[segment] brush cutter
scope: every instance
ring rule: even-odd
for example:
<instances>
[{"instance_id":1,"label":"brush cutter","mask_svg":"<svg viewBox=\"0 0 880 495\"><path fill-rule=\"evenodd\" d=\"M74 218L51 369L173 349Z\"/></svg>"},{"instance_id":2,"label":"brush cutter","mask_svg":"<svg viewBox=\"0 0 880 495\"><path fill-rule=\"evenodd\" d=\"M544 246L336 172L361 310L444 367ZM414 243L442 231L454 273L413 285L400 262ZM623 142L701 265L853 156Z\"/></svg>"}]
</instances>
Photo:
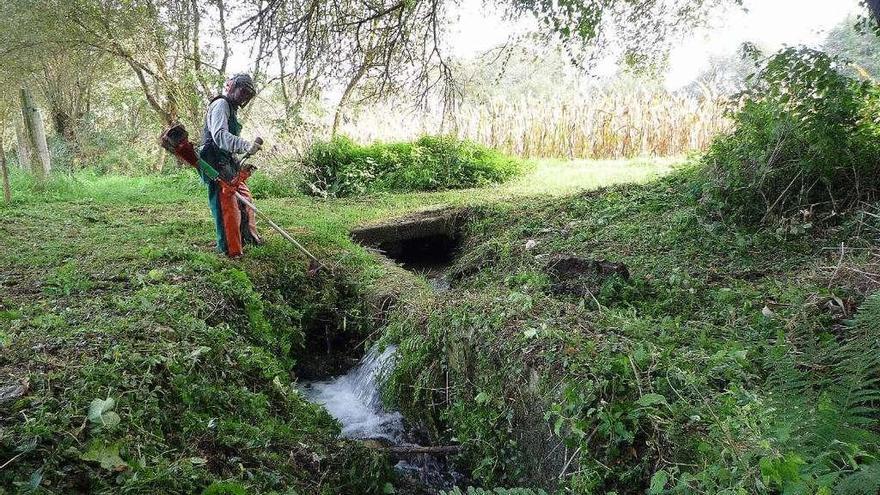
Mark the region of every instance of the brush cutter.
<instances>
[{"instance_id":1,"label":"brush cutter","mask_svg":"<svg viewBox=\"0 0 880 495\"><path fill-rule=\"evenodd\" d=\"M223 181L228 185L235 186L247 179L255 168L243 166L245 162L251 155L247 153L240 161L242 172L230 182L220 178L219 174L210 164L199 158L194 149L193 145L188 139L188 131L180 124L175 124L166 130L160 137L160 145L180 160L194 167L201 172L203 176L212 181ZM252 202L236 192L235 195L236 199L254 211L256 215L267 223L283 237L291 243L310 260L307 275L314 276L323 266L321 262L286 231L278 225L256 207ZM256 142L262 145L262 139L257 137Z\"/></svg>"}]
</instances>

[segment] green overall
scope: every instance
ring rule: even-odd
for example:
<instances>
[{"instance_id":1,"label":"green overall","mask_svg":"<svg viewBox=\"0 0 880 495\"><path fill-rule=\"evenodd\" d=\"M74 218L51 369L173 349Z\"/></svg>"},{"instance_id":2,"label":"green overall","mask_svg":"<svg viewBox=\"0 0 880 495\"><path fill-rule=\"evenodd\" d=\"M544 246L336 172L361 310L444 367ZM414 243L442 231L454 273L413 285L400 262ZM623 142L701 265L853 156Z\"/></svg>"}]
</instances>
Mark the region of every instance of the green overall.
<instances>
[{"instance_id":1,"label":"green overall","mask_svg":"<svg viewBox=\"0 0 880 495\"><path fill-rule=\"evenodd\" d=\"M204 160L218 171L220 179L230 181L239 173L238 163L229 151L221 149L214 141L206 122L203 134L203 143L199 151L199 157ZM224 227L220 198L220 184L201 174L203 182L207 183L209 205L215 224L218 251L228 254L226 234ZM231 134L239 137L242 127L236 116L237 106L223 96L217 96L211 103L221 98L226 99L229 105L230 113L228 120L228 129Z\"/></svg>"}]
</instances>

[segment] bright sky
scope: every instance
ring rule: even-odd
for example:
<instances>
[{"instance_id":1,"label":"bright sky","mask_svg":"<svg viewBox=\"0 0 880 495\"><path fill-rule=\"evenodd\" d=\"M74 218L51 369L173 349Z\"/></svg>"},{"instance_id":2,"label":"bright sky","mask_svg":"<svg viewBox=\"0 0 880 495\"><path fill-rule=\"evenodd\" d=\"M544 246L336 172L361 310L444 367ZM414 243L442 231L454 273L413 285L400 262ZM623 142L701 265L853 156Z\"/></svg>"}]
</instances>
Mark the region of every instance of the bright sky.
<instances>
[{"instance_id":1,"label":"bright sky","mask_svg":"<svg viewBox=\"0 0 880 495\"><path fill-rule=\"evenodd\" d=\"M828 31L859 9L858 0L745 0L746 11L736 11L724 19L717 20L710 29L700 29L673 50L670 61L671 67L667 77L667 86L674 89L685 85L694 79L706 65L711 56L735 53L743 42L750 41L769 51L777 50L784 45L815 44L823 40ZM501 19L500 15L484 7L483 0L463 0L461 6L461 17L452 30L453 50L458 56L467 56L483 52L505 41L511 32L520 32L528 27L528 23L522 22L515 25Z\"/></svg>"},{"instance_id":2,"label":"bright sky","mask_svg":"<svg viewBox=\"0 0 880 495\"><path fill-rule=\"evenodd\" d=\"M822 42L828 32L848 17L859 12L858 0L746 0L746 12L736 12L713 29L702 29L671 52L671 69L667 77L667 86L675 88L685 85L696 77L712 55L724 55L734 53L745 41L753 42L765 50L774 51L786 45L806 44L813 45Z\"/></svg>"}]
</instances>

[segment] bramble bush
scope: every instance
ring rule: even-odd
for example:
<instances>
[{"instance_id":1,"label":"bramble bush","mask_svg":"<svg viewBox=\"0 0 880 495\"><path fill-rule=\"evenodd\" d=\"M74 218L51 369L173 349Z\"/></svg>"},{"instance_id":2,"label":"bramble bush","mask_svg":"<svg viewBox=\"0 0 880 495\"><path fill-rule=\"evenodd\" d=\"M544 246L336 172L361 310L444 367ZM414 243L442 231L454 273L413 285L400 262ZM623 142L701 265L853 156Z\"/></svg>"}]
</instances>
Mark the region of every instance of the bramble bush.
<instances>
[{"instance_id":1,"label":"bramble bush","mask_svg":"<svg viewBox=\"0 0 880 495\"><path fill-rule=\"evenodd\" d=\"M811 217L814 210L841 211L861 201L874 199L880 187L880 126L878 122L880 94L875 84L855 80L842 73L840 62L822 52L805 48L786 48L767 59L751 78L748 89L739 96L733 116L735 130L717 138L704 157L707 172L703 187L703 200L708 208L747 221L765 221L771 218Z\"/></svg>"},{"instance_id":2,"label":"bramble bush","mask_svg":"<svg viewBox=\"0 0 880 495\"><path fill-rule=\"evenodd\" d=\"M424 136L413 142L383 143L362 146L345 137L338 137L313 144L304 157L304 168L311 171L313 179L308 186L310 194L341 197L379 192L391 192L430 191L476 187L505 181L520 173L525 166L521 161L475 143L450 137Z\"/></svg>"}]
</instances>

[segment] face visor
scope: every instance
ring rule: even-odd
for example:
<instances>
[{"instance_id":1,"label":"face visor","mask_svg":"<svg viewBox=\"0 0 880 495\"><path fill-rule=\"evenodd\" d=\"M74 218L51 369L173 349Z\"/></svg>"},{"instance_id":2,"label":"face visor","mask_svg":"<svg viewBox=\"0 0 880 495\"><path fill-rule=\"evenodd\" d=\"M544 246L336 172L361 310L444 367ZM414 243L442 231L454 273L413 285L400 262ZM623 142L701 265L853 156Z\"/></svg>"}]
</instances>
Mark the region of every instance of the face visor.
<instances>
[{"instance_id":1,"label":"face visor","mask_svg":"<svg viewBox=\"0 0 880 495\"><path fill-rule=\"evenodd\" d=\"M226 95L232 102L241 107L245 107L256 95L256 91L251 77L244 74L239 74L229 79L226 84Z\"/></svg>"},{"instance_id":2,"label":"face visor","mask_svg":"<svg viewBox=\"0 0 880 495\"><path fill-rule=\"evenodd\" d=\"M241 107L245 107L255 96L255 92L253 89L246 87L235 87L229 92L228 97L234 101L237 105Z\"/></svg>"}]
</instances>

